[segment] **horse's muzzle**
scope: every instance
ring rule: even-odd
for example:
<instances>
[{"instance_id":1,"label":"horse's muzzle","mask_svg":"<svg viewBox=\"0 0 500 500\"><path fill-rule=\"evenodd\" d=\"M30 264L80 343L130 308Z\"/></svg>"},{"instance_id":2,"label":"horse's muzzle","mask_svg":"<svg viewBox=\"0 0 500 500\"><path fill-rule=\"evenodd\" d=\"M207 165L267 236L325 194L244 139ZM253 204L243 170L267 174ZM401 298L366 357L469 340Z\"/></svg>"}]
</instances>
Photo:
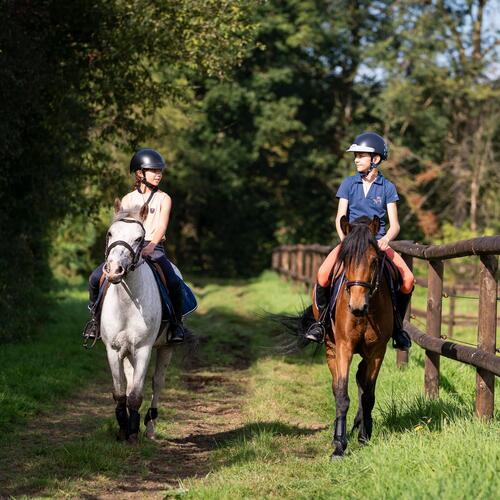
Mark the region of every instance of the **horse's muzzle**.
<instances>
[{"instance_id":1,"label":"horse's muzzle","mask_svg":"<svg viewBox=\"0 0 500 500\"><path fill-rule=\"evenodd\" d=\"M357 317L362 317L367 315L369 310L369 306L367 302L360 308L354 308L349 305L349 309L352 314Z\"/></svg>"},{"instance_id":2,"label":"horse's muzzle","mask_svg":"<svg viewBox=\"0 0 500 500\"><path fill-rule=\"evenodd\" d=\"M103 270L106 277L109 282L115 284L120 283L125 275L126 271L124 267L120 265L113 261L106 263Z\"/></svg>"}]
</instances>

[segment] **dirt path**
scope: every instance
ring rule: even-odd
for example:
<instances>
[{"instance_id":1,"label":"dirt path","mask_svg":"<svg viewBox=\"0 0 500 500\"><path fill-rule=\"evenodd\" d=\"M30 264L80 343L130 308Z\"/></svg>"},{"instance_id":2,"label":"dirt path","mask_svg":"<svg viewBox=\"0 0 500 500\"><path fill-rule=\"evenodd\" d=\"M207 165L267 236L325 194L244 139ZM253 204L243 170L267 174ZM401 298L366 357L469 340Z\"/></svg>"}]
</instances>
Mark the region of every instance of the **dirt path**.
<instances>
[{"instance_id":1,"label":"dirt path","mask_svg":"<svg viewBox=\"0 0 500 500\"><path fill-rule=\"evenodd\" d=\"M0 453L0 493L7 496L40 496L48 493L47 484L37 485L37 477L53 478L62 483L60 496L77 496L83 498L138 498L164 498L166 490L179 488L185 478L202 477L210 471L212 452L222 443L235 435L242 425L240 409L245 390L246 370L235 370L228 368L214 370L198 368L182 374L180 388L166 387L160 406L162 410L167 411L172 423L167 426L162 426L150 457L144 458L139 452L134 455L130 465L130 473L115 478L111 475L89 474L67 478L56 470L52 471L50 457L40 457L40 453L50 455L51 450L63 450L83 440L103 426L103 416L112 415L114 407L110 394L110 379L102 377L80 394L76 400L64 403L57 414L43 415L28 424ZM112 439L111 430L106 438Z\"/></svg>"}]
</instances>

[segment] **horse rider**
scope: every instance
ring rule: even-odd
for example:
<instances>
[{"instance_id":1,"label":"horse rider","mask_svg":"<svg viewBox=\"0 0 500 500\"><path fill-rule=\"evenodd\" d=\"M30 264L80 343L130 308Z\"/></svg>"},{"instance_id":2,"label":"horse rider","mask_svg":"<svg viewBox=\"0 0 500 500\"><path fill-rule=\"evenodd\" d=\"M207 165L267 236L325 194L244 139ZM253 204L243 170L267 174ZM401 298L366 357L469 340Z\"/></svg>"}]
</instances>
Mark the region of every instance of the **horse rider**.
<instances>
[{"instance_id":1,"label":"horse rider","mask_svg":"<svg viewBox=\"0 0 500 500\"><path fill-rule=\"evenodd\" d=\"M400 255L389 246L389 242L396 238L400 230L396 203L399 199L395 185L383 176L380 170L380 163L388 158L388 148L384 139L378 134L371 132L365 132L357 136L347 151L354 153L354 161L357 173L343 180L336 195L339 201L336 219L336 229L341 241L346 237L340 226L341 216L346 215L350 223L362 216L373 218L376 214L380 219L380 228L376 237L379 247L395 265L401 273L402 283L397 296L396 308L401 320L403 319L412 294L415 282L413 274ZM341 245L337 245L326 258L319 269L315 289L315 296L319 314L319 320L311 325L305 335L307 339L319 343L323 342L325 334L325 312L329 305L331 289L332 273ZM402 321L395 321L396 326L393 335L393 344L395 348L406 350L411 346L411 341L407 333L402 328ZM389 227L386 231L386 214L389 220Z\"/></svg>"},{"instance_id":2,"label":"horse rider","mask_svg":"<svg viewBox=\"0 0 500 500\"><path fill-rule=\"evenodd\" d=\"M160 153L152 149L145 148L138 151L134 154L130 162L130 173L134 175L133 190L124 196L121 202L122 210L138 210L145 204L149 205L147 216L143 224L146 232L141 255L160 265L167 283L169 295L173 306L172 331L170 342L179 343L183 341L185 332L182 322L183 308L183 295L181 279L176 273L172 265L166 256L163 244L172 206L172 201L170 196L158 188L166 165L165 161ZM83 335L89 338L99 338L99 320L95 306L99 293L99 285L103 272L103 264L100 264L92 273L89 279L89 309L91 313L91 320L87 323Z\"/></svg>"}]
</instances>

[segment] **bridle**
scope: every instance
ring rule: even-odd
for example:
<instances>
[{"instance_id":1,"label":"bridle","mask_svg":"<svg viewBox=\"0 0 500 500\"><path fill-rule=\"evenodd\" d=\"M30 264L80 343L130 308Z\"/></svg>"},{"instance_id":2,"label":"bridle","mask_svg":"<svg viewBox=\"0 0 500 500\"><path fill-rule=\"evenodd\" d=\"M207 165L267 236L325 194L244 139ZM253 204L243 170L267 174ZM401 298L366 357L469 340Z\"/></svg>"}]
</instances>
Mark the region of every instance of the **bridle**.
<instances>
[{"instance_id":1,"label":"bridle","mask_svg":"<svg viewBox=\"0 0 500 500\"><path fill-rule=\"evenodd\" d=\"M115 241L108 246L109 236L106 236L106 244L105 259L107 262L107 259L111 250L112 249L117 246L123 246L131 253L132 257L132 263L124 270L123 277L130 271L132 271L138 267L143 243L145 238L146 231L142 223L134 219L121 218L114 222L120 222L133 223L137 224L142 228L143 234L138 244L137 251L133 249L131 245L125 241L119 240Z\"/></svg>"},{"instance_id":2,"label":"bridle","mask_svg":"<svg viewBox=\"0 0 500 500\"><path fill-rule=\"evenodd\" d=\"M380 264L377 271L373 276L372 281L370 282L359 280L346 281L346 292L350 294L350 288L353 286L361 286L369 289L368 297L371 298L379 288L386 257L386 253L383 251L383 256ZM379 256L377 256L377 261L380 262Z\"/></svg>"}]
</instances>

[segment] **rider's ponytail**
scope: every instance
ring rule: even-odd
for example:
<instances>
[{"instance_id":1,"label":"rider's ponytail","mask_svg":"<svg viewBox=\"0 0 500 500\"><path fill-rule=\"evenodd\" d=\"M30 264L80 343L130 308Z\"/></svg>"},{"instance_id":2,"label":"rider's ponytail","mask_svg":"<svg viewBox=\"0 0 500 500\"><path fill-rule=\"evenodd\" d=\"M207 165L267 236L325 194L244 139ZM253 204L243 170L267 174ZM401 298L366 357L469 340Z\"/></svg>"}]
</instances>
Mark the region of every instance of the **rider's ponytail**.
<instances>
[{"instance_id":1,"label":"rider's ponytail","mask_svg":"<svg viewBox=\"0 0 500 500\"><path fill-rule=\"evenodd\" d=\"M135 190L140 189L142 178L140 175L139 171L135 171L135 180L132 189Z\"/></svg>"}]
</instances>

